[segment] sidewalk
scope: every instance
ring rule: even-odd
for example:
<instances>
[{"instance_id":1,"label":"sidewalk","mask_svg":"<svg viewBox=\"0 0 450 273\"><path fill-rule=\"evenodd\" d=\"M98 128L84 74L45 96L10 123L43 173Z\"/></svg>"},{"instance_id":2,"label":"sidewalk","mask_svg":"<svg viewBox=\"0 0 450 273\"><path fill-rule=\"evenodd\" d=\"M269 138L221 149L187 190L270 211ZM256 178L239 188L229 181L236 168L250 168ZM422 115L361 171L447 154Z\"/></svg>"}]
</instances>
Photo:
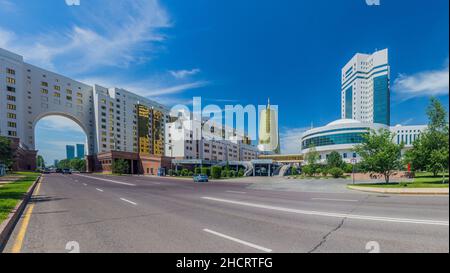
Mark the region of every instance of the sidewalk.
<instances>
[{"instance_id":1,"label":"sidewalk","mask_svg":"<svg viewBox=\"0 0 450 273\"><path fill-rule=\"evenodd\" d=\"M387 194L409 194L430 195L448 195L449 193L449 188L385 188L369 187L353 186L349 185L348 188L354 190L366 192L380 193Z\"/></svg>"}]
</instances>

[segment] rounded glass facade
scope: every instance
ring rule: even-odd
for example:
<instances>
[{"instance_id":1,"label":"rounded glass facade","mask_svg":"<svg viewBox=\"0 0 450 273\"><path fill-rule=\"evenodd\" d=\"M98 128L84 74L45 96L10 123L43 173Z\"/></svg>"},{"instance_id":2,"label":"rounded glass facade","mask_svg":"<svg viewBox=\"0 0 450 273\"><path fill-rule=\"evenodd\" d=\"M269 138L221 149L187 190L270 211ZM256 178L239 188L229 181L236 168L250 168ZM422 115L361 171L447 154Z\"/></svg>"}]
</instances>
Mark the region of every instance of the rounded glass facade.
<instances>
[{"instance_id":1,"label":"rounded glass facade","mask_svg":"<svg viewBox=\"0 0 450 273\"><path fill-rule=\"evenodd\" d=\"M359 144L363 142L363 136L368 133L366 132L357 132L353 133L345 133L329 135L315 137L308 139L307 139L302 142L302 146L305 148L311 147L315 147L335 145L346 144Z\"/></svg>"}]
</instances>

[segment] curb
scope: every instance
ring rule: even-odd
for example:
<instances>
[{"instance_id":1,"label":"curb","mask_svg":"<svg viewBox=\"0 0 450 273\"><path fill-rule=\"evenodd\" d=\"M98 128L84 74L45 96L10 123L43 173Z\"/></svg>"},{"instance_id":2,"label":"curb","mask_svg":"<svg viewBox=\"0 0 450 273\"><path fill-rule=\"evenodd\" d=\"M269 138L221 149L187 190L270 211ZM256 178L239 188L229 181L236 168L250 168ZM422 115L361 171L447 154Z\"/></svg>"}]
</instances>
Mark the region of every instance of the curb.
<instances>
[{"instance_id":1,"label":"curb","mask_svg":"<svg viewBox=\"0 0 450 273\"><path fill-rule=\"evenodd\" d=\"M348 185L347 188L358 191L375 193L390 194L413 195L449 195L449 189L447 188L443 188L440 190L438 190L434 188L418 188L414 189L414 188L410 189L392 188L382 188L368 187L364 187Z\"/></svg>"},{"instance_id":2,"label":"curb","mask_svg":"<svg viewBox=\"0 0 450 273\"><path fill-rule=\"evenodd\" d=\"M34 191L38 183L40 183L42 176L39 176L35 181L30 187L27 192L22 199L10 213L8 217L0 226L0 254L4 249L8 240L21 216L33 194Z\"/></svg>"}]
</instances>

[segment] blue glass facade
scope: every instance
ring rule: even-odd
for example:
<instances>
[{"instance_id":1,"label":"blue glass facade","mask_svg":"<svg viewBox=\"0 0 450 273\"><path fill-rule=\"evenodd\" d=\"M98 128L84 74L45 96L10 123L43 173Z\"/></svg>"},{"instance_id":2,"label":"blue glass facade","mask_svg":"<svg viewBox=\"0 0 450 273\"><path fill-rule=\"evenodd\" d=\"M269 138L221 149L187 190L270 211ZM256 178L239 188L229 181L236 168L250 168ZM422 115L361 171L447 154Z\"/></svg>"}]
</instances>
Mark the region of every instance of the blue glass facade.
<instances>
[{"instance_id":1,"label":"blue glass facade","mask_svg":"<svg viewBox=\"0 0 450 273\"><path fill-rule=\"evenodd\" d=\"M304 148L313 147L327 146L331 145L350 144L357 144L362 143L364 138L363 138L366 133L362 132L357 132L355 133L347 133L330 135L314 137L303 141L302 145Z\"/></svg>"},{"instance_id":2,"label":"blue glass facade","mask_svg":"<svg viewBox=\"0 0 450 273\"><path fill-rule=\"evenodd\" d=\"M345 115L346 119L352 119L353 117L353 91L352 86L345 91Z\"/></svg>"},{"instance_id":3,"label":"blue glass facade","mask_svg":"<svg viewBox=\"0 0 450 273\"><path fill-rule=\"evenodd\" d=\"M373 115L374 119L374 123L378 123L383 124L390 126L390 99L389 80L388 76L385 75L374 78L373 82L374 88L374 111Z\"/></svg>"},{"instance_id":4,"label":"blue glass facade","mask_svg":"<svg viewBox=\"0 0 450 273\"><path fill-rule=\"evenodd\" d=\"M70 160L75 158L75 146L69 145L67 145L66 148L66 157L69 161Z\"/></svg>"},{"instance_id":5,"label":"blue glass facade","mask_svg":"<svg viewBox=\"0 0 450 273\"><path fill-rule=\"evenodd\" d=\"M76 146L77 158L83 159L85 156L85 145L83 144L77 144Z\"/></svg>"}]
</instances>

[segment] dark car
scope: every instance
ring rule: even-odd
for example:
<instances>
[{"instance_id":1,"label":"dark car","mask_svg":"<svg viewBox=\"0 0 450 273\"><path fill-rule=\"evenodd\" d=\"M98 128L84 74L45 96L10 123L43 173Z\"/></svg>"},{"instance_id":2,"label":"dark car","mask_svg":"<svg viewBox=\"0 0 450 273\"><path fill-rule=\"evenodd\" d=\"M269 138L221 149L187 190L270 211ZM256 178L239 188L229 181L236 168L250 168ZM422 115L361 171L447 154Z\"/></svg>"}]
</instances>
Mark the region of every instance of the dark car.
<instances>
[{"instance_id":1,"label":"dark car","mask_svg":"<svg viewBox=\"0 0 450 273\"><path fill-rule=\"evenodd\" d=\"M199 174L201 175L196 175L192 178L195 180L193 181L198 183L203 182L209 182L209 179L207 175Z\"/></svg>"},{"instance_id":2,"label":"dark car","mask_svg":"<svg viewBox=\"0 0 450 273\"><path fill-rule=\"evenodd\" d=\"M55 172L58 173L63 173L63 170L59 168L57 168Z\"/></svg>"},{"instance_id":3,"label":"dark car","mask_svg":"<svg viewBox=\"0 0 450 273\"><path fill-rule=\"evenodd\" d=\"M63 169L62 172L62 174L72 174L72 171L69 169Z\"/></svg>"}]
</instances>

